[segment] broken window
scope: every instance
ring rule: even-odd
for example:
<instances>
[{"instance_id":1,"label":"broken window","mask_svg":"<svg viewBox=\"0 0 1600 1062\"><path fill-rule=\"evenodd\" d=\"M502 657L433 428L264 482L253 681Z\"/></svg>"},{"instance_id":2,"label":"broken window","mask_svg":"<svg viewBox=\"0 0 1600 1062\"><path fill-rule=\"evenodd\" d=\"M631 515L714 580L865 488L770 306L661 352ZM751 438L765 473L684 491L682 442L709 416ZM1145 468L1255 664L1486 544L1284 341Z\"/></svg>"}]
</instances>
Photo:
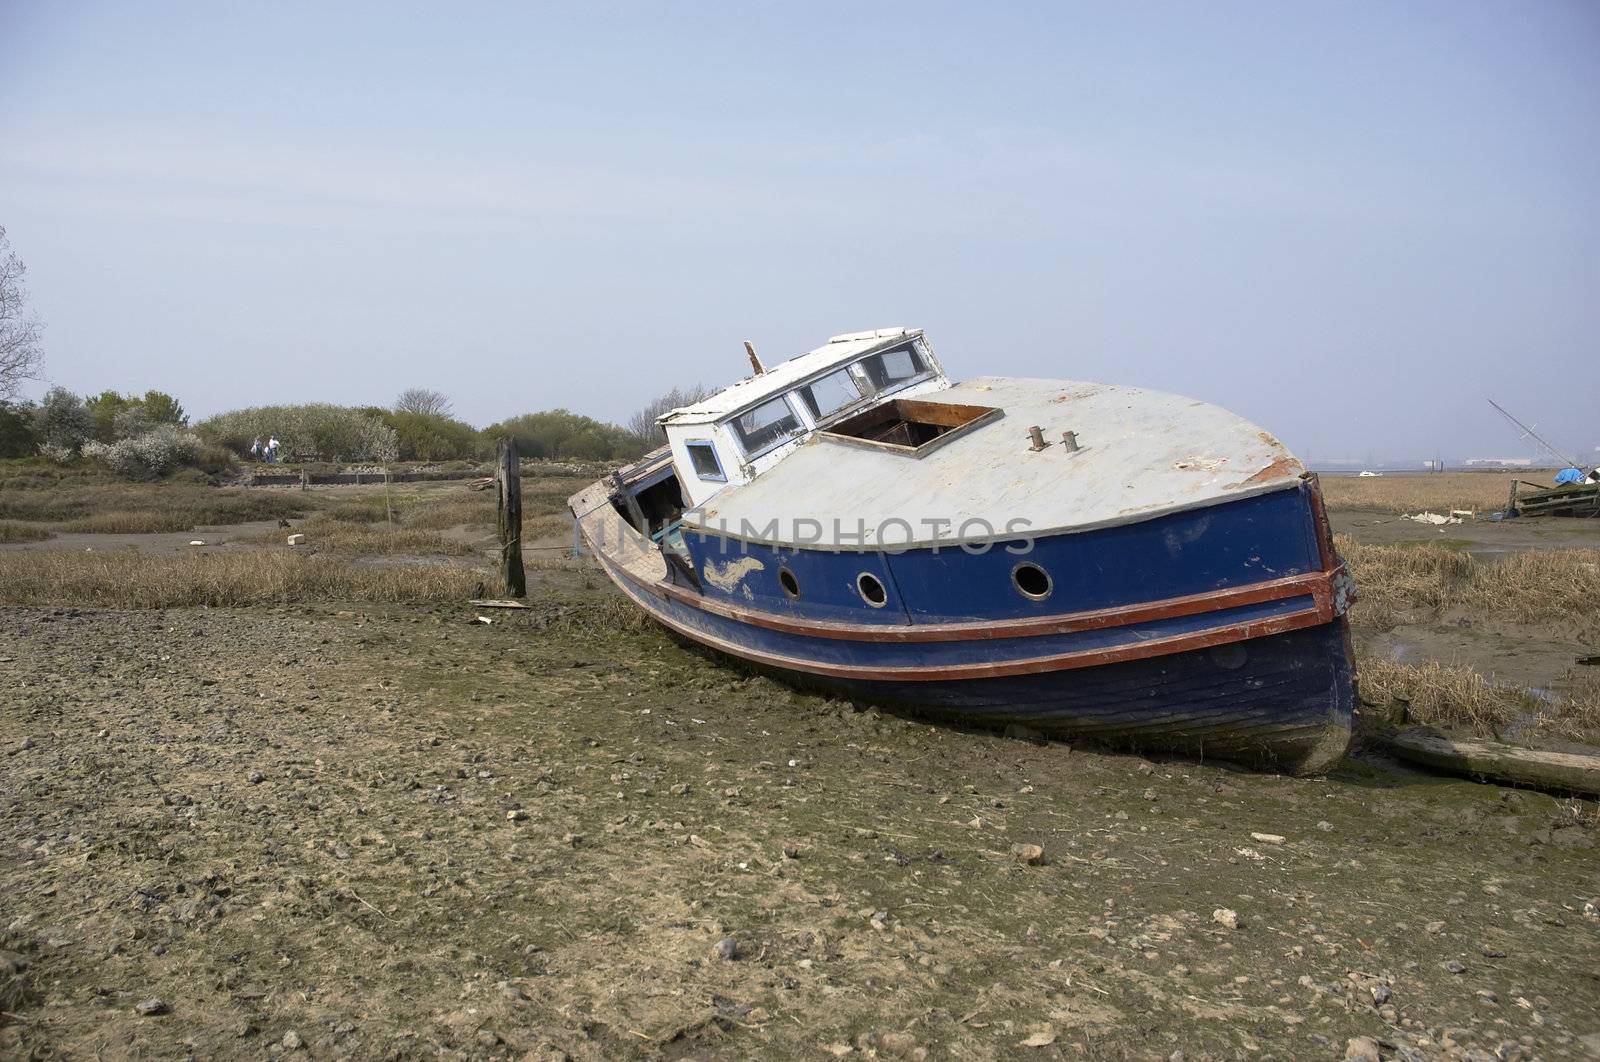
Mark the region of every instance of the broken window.
<instances>
[{"instance_id":1,"label":"broken window","mask_svg":"<svg viewBox=\"0 0 1600 1062\"><path fill-rule=\"evenodd\" d=\"M814 417L821 420L873 393L873 389L854 374L855 365L832 372L799 389L800 394L810 409Z\"/></svg>"},{"instance_id":2,"label":"broken window","mask_svg":"<svg viewBox=\"0 0 1600 1062\"><path fill-rule=\"evenodd\" d=\"M726 478L715 451L714 445L708 441L687 442L686 448L695 473L702 480L726 482Z\"/></svg>"},{"instance_id":3,"label":"broken window","mask_svg":"<svg viewBox=\"0 0 1600 1062\"><path fill-rule=\"evenodd\" d=\"M772 448L802 430L801 423L785 397L780 396L755 407L738 416L732 423L748 455L754 457Z\"/></svg>"},{"instance_id":4,"label":"broken window","mask_svg":"<svg viewBox=\"0 0 1600 1062\"><path fill-rule=\"evenodd\" d=\"M879 391L888 389L925 374L929 371L924 360L917 351L913 343L869 356L858 363L875 389Z\"/></svg>"}]
</instances>

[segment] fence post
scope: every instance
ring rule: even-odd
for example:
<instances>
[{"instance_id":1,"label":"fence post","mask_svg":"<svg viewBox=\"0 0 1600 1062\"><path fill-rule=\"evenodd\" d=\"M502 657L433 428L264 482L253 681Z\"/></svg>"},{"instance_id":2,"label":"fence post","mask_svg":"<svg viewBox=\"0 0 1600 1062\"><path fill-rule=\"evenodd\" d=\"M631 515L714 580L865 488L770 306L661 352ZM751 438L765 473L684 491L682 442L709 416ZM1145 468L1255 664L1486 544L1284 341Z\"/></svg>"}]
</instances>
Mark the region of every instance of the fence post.
<instances>
[{"instance_id":1,"label":"fence post","mask_svg":"<svg viewBox=\"0 0 1600 1062\"><path fill-rule=\"evenodd\" d=\"M508 596L514 598L526 597L526 586L522 555L522 520L519 455L514 437L507 436L500 439L497 445L498 464L496 473L498 525L500 548L500 577Z\"/></svg>"}]
</instances>

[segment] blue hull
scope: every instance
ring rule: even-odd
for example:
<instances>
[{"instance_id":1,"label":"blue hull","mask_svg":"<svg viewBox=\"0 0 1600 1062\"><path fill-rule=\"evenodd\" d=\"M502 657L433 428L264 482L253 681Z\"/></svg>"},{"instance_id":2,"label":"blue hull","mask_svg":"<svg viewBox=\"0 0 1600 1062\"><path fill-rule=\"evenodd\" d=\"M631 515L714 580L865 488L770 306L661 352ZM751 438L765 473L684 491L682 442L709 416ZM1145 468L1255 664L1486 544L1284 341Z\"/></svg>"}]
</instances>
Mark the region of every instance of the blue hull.
<instances>
[{"instance_id":1,"label":"blue hull","mask_svg":"<svg viewBox=\"0 0 1600 1062\"><path fill-rule=\"evenodd\" d=\"M994 729L1020 724L1046 737L1142 751L1164 751L1279 768L1298 773L1324 770L1344 755L1355 699L1354 668L1349 656L1344 620L1332 624L1223 646L1077 670L998 678L916 683L837 679L774 668L761 669L789 683L885 707L896 712L940 722Z\"/></svg>"},{"instance_id":2,"label":"blue hull","mask_svg":"<svg viewBox=\"0 0 1600 1062\"><path fill-rule=\"evenodd\" d=\"M1110 528L1042 537L1023 555L997 547L976 555L959 549L839 552L786 549L697 533L685 540L692 561L653 579L605 548L613 517L584 497L580 524L608 574L633 601L679 636L793 683L947 722L998 728L1018 723L1051 737L1236 760L1302 772L1323 771L1343 757L1356 693L1344 613L1350 597L1348 577L1333 551L1314 482L1301 487ZM1040 601L1018 592L1010 572L1023 558L1049 571L1054 589ZM873 605L857 588L863 572L879 578L884 598Z\"/></svg>"}]
</instances>

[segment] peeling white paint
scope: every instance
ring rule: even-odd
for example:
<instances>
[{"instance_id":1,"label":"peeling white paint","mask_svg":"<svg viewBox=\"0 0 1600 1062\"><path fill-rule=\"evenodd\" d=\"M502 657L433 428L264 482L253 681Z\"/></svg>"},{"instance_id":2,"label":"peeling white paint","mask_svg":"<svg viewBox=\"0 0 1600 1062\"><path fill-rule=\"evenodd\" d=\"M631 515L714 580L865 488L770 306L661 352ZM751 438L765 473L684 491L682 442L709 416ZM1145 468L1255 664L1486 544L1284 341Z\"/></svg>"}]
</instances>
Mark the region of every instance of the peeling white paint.
<instances>
[{"instance_id":1,"label":"peeling white paint","mask_svg":"<svg viewBox=\"0 0 1600 1062\"><path fill-rule=\"evenodd\" d=\"M732 560L721 566L708 559L703 566L703 578L711 585L728 593L734 593L739 584L753 571L764 570L764 563L755 557L745 556Z\"/></svg>"}]
</instances>

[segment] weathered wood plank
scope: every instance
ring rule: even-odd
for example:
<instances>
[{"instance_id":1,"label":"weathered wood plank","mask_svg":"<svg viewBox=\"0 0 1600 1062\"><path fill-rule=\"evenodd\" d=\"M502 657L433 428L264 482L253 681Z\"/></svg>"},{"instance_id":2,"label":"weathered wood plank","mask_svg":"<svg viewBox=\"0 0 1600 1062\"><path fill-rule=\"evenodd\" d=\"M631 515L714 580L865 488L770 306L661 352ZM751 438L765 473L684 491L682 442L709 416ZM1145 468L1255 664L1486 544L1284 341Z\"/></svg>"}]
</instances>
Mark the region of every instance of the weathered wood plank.
<instances>
[{"instance_id":1,"label":"weathered wood plank","mask_svg":"<svg viewBox=\"0 0 1600 1062\"><path fill-rule=\"evenodd\" d=\"M522 554L522 518L519 455L514 437L507 436L500 439L497 447L498 531L500 546L500 576L507 595L516 598L526 597L526 585Z\"/></svg>"},{"instance_id":2,"label":"weathered wood plank","mask_svg":"<svg viewBox=\"0 0 1600 1062\"><path fill-rule=\"evenodd\" d=\"M1541 751L1488 741L1449 737L1429 728L1409 728L1379 739L1383 745L1402 759L1450 772L1549 789L1600 795L1600 755Z\"/></svg>"}]
</instances>

